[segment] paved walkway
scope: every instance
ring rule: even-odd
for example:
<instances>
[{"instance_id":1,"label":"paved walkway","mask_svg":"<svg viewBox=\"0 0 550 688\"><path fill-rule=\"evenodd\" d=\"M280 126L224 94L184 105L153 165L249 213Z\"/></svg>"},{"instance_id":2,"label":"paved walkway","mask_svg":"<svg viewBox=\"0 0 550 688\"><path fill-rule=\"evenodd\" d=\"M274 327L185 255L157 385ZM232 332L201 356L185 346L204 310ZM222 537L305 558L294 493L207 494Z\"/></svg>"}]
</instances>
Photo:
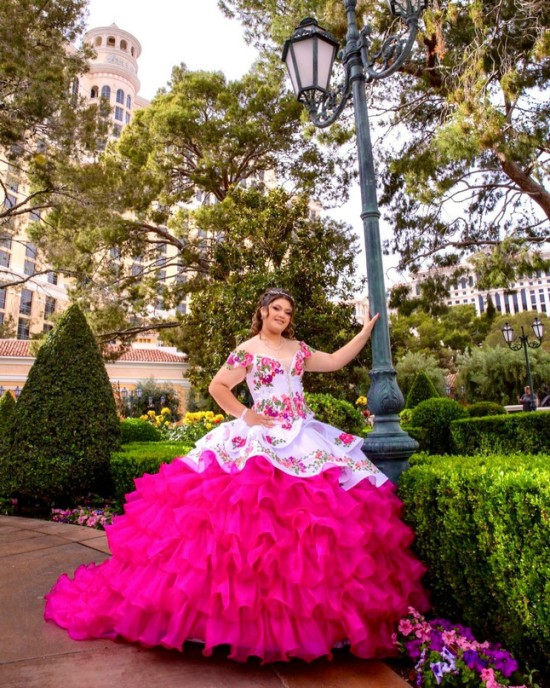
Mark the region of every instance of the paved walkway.
<instances>
[{"instance_id":1,"label":"paved walkway","mask_svg":"<svg viewBox=\"0 0 550 688\"><path fill-rule=\"evenodd\" d=\"M254 661L243 665L220 657L203 658L197 645L189 644L182 653L160 649L148 650L128 643L97 640L80 642L72 641L62 629L43 620L43 596L51 587L61 572L74 570L79 564L104 560L110 553L103 532L84 527L16 517L0 516L0 688L149 688L154 685L169 688L243 688L248 687L260 688L408 688L407 684L383 662L359 660L346 654L339 655L331 662L320 660L309 665L299 661L262 666Z\"/></svg>"}]
</instances>

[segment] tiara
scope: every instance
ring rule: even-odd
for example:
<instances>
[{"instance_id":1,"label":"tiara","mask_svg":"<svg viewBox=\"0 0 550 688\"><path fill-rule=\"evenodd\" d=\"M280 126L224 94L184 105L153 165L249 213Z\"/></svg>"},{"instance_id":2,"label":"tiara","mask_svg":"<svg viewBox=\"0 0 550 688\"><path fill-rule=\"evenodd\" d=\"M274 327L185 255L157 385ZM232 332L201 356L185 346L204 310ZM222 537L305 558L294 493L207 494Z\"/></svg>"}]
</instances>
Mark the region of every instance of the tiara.
<instances>
[{"instance_id":1,"label":"tiara","mask_svg":"<svg viewBox=\"0 0 550 688\"><path fill-rule=\"evenodd\" d=\"M292 298L292 296L286 291L282 289L272 288L274 289L270 289L266 290L265 295L271 295L280 294Z\"/></svg>"}]
</instances>

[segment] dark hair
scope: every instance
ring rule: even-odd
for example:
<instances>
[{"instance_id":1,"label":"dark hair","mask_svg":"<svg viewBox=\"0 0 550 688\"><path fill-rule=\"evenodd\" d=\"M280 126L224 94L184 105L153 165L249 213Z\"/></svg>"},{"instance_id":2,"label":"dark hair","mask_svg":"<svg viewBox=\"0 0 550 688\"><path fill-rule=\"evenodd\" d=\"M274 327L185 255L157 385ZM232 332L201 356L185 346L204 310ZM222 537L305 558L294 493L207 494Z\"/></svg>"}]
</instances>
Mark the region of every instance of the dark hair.
<instances>
[{"instance_id":1,"label":"dark hair","mask_svg":"<svg viewBox=\"0 0 550 688\"><path fill-rule=\"evenodd\" d=\"M293 314L295 309L295 303L293 297L285 290L277 288L273 288L265 291L260 298L255 312L252 319L250 334L254 336L260 333L263 323L261 315L261 308L268 308L271 303L279 298L283 298L289 301L292 307ZM291 317L291 321L287 327L282 333L283 338L294 339L294 330Z\"/></svg>"}]
</instances>

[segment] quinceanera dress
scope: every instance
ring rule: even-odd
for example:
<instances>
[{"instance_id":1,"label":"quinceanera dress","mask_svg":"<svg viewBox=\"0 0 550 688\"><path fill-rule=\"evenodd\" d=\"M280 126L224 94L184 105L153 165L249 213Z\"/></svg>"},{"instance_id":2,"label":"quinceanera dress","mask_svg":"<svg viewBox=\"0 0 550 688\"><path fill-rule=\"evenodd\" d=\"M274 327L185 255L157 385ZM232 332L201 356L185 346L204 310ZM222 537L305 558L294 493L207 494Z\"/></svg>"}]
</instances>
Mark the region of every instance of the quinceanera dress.
<instances>
[{"instance_id":1,"label":"quinceanera dress","mask_svg":"<svg viewBox=\"0 0 550 688\"><path fill-rule=\"evenodd\" d=\"M254 400L254 409L277 420L275 427L247 426L242 420L227 421L206 435L188 455L162 466L159 473L136 479L136 490L128 495L125 510L106 531L112 557L99 565L82 565L71 579L64 573L46 598L45 618L67 629L72 639L122 638L148 646L182 649L187 640L203 642L206 656L218 645L229 646L229 657L242 661L253 655L269 662L299 657L307 661L330 654L332 648L348 645L353 654L366 658L393 656L392 633L410 605L425 611L428 605L420 580L425 570L407 549L414 536L399 518L401 504L390 481L361 453L361 439L317 421L305 403L302 386L304 363L312 351L304 343L288 364L273 357L235 351L226 365L247 367L246 379Z\"/></svg>"}]
</instances>

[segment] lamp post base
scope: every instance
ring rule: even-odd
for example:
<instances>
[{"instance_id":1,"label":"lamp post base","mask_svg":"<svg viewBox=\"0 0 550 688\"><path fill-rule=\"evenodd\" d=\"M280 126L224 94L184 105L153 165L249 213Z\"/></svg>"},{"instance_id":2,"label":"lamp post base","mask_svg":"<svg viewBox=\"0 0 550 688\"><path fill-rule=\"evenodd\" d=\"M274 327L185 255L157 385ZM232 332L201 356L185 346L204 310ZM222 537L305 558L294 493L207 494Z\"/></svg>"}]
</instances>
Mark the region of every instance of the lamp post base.
<instances>
[{"instance_id":1,"label":"lamp post base","mask_svg":"<svg viewBox=\"0 0 550 688\"><path fill-rule=\"evenodd\" d=\"M391 415L383 417L376 417L375 429L367 435L361 449L367 456L393 483L397 484L401 473L408 468L408 459L419 447L419 443L401 429L399 415Z\"/></svg>"}]
</instances>

